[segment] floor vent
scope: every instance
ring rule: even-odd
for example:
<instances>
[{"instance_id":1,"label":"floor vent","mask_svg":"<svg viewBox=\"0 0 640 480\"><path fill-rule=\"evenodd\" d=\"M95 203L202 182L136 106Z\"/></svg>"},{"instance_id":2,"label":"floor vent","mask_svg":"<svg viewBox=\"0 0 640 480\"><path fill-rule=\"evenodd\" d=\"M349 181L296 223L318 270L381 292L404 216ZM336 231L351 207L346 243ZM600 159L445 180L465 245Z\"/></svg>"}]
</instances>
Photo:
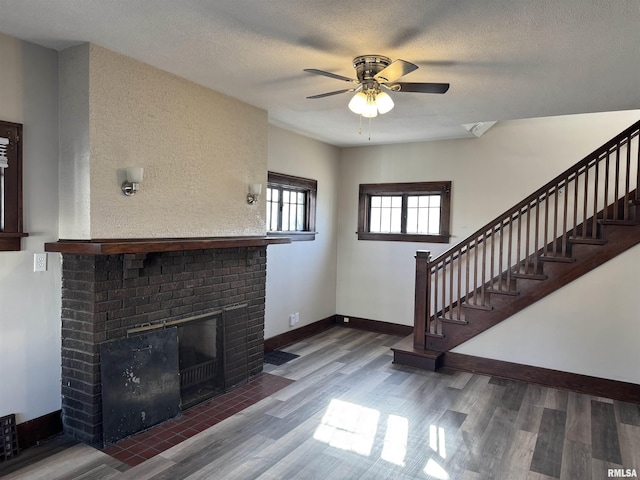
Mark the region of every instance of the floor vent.
<instances>
[{"instance_id":1,"label":"floor vent","mask_svg":"<svg viewBox=\"0 0 640 480\"><path fill-rule=\"evenodd\" d=\"M14 458L18 455L19 451L16 426L15 418L15 414L11 414L11 415L0 417L0 462Z\"/></svg>"},{"instance_id":2,"label":"floor vent","mask_svg":"<svg viewBox=\"0 0 640 480\"><path fill-rule=\"evenodd\" d=\"M295 354L278 350L274 350L265 354L264 359L264 363L272 364L277 366L282 365L300 356Z\"/></svg>"}]
</instances>

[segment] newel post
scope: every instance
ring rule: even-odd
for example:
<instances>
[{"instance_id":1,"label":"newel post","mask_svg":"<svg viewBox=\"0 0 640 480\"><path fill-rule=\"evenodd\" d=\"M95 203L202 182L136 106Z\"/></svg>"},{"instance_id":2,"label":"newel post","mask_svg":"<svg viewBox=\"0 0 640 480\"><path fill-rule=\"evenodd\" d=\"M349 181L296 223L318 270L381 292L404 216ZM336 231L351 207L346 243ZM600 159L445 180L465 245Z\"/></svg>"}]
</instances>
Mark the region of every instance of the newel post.
<instances>
[{"instance_id":1,"label":"newel post","mask_svg":"<svg viewBox=\"0 0 640 480\"><path fill-rule=\"evenodd\" d=\"M414 317L414 347L420 349L425 349L426 345L426 336L429 311L428 301L429 297L429 286L430 266L429 262L431 257L430 251L420 250L415 254L416 264L415 294Z\"/></svg>"}]
</instances>

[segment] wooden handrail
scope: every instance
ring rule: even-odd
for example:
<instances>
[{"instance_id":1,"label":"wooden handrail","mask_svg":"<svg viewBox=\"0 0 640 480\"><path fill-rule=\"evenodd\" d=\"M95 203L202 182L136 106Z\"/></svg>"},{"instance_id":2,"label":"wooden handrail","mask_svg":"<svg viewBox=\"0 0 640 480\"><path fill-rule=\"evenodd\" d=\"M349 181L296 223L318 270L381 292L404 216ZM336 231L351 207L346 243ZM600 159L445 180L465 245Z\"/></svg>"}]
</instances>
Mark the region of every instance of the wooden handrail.
<instances>
[{"instance_id":1,"label":"wooden handrail","mask_svg":"<svg viewBox=\"0 0 640 480\"><path fill-rule=\"evenodd\" d=\"M432 264L439 264L443 259L452 255L452 253L460 250L488 230L494 228L495 225L502 222L509 217L512 217L514 213L521 211L523 207L529 205L535 200L539 199L541 196L551 192L552 187L557 187L560 180L565 181L560 188L568 183L577 176L582 168L587 168L589 163L608 155L615 146L622 146L640 134L640 121L638 121L614 138L597 149L577 163L560 174L510 209L485 225L472 234L468 236L466 240L455 245L441 254L430 262Z\"/></svg>"}]
</instances>

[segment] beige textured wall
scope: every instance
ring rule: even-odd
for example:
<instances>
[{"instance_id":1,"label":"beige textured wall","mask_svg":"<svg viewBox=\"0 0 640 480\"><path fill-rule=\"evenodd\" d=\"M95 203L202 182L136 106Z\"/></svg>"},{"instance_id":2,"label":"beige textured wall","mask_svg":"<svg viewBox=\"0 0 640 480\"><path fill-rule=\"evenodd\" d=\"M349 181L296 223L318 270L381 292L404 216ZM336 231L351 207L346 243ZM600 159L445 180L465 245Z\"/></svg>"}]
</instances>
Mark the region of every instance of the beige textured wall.
<instances>
[{"instance_id":1,"label":"beige textured wall","mask_svg":"<svg viewBox=\"0 0 640 480\"><path fill-rule=\"evenodd\" d=\"M22 41L16 38L5 35L0 33L0 59L2 59L2 68L0 68L0 86L0 108L1 120L6 121L21 123L23 118L22 113L23 106L21 101L24 95L23 74Z\"/></svg>"},{"instance_id":2,"label":"beige textured wall","mask_svg":"<svg viewBox=\"0 0 640 480\"><path fill-rule=\"evenodd\" d=\"M65 49L59 55L59 83L60 125L59 162L59 237L65 239L89 239L91 235L90 228L90 162L89 151L90 147L89 128L89 43Z\"/></svg>"},{"instance_id":3,"label":"beige textured wall","mask_svg":"<svg viewBox=\"0 0 640 480\"><path fill-rule=\"evenodd\" d=\"M91 238L142 238L261 235L265 232L265 210L258 205L251 206L246 203L247 184L258 182L266 184L267 160L267 112L147 65L91 44L89 76L91 190ZM120 192L123 170L126 166L142 166L146 171L140 193L128 199Z\"/></svg>"}]
</instances>

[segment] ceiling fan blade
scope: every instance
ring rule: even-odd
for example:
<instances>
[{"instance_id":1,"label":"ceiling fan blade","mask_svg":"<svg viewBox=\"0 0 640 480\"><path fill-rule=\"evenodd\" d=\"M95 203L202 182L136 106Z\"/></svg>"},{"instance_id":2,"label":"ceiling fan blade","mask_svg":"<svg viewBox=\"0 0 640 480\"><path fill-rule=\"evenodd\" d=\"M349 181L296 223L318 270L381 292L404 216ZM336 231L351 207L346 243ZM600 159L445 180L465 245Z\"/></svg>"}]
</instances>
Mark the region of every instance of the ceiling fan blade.
<instances>
[{"instance_id":1,"label":"ceiling fan blade","mask_svg":"<svg viewBox=\"0 0 640 480\"><path fill-rule=\"evenodd\" d=\"M386 86L393 91L398 92L430 93L435 94L444 94L449 89L450 83L417 83L397 82Z\"/></svg>"},{"instance_id":2,"label":"ceiling fan blade","mask_svg":"<svg viewBox=\"0 0 640 480\"><path fill-rule=\"evenodd\" d=\"M392 82L409 73L419 68L418 66L410 62L399 59L394 61L373 77L380 83L385 83Z\"/></svg>"},{"instance_id":3,"label":"ceiling fan blade","mask_svg":"<svg viewBox=\"0 0 640 480\"><path fill-rule=\"evenodd\" d=\"M352 92L356 90L356 88L351 88L353 89L346 89L319 94L311 96L305 97L308 99L313 99L322 98L326 97L343 93Z\"/></svg>"},{"instance_id":4,"label":"ceiling fan blade","mask_svg":"<svg viewBox=\"0 0 640 480\"><path fill-rule=\"evenodd\" d=\"M311 73L328 77L353 83L358 83L358 81L344 76L325 71L316 69L304 69L305 72Z\"/></svg>"}]
</instances>

